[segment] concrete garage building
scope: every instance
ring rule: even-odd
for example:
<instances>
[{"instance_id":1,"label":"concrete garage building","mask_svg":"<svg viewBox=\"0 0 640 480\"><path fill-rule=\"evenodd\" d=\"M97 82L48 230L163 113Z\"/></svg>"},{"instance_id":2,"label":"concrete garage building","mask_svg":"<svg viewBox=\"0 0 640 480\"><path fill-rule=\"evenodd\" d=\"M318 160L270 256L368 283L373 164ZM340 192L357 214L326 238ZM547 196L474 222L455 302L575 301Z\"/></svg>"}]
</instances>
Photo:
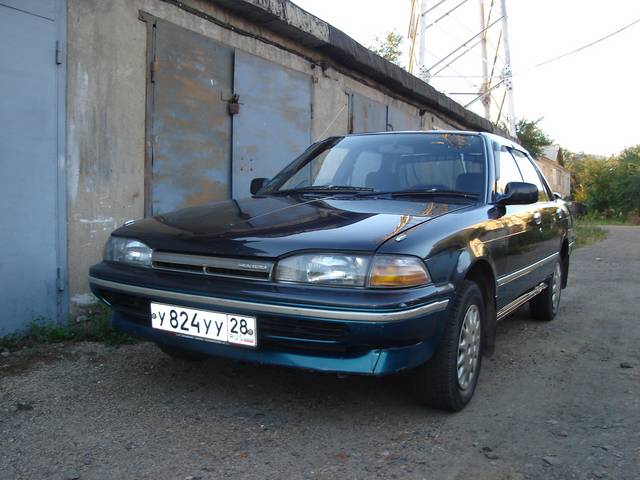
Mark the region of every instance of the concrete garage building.
<instances>
[{"instance_id":1,"label":"concrete garage building","mask_svg":"<svg viewBox=\"0 0 640 480\"><path fill-rule=\"evenodd\" d=\"M127 220L212 201L246 196L252 177L271 176L314 141L330 135L369 131L446 128L493 131L492 124L467 110L403 70L378 57L335 28L285 0L0 0L0 144L1 238L0 265L0 336L17 331L35 318L63 319L91 301L86 278L88 267L98 260L109 232Z\"/></svg>"},{"instance_id":2,"label":"concrete garage building","mask_svg":"<svg viewBox=\"0 0 640 480\"><path fill-rule=\"evenodd\" d=\"M543 154L536 158L537 165L543 173L548 181L553 191L560 194L564 198L568 198L571 194L571 179L570 172L564 166L562 149L557 145L550 145L543 148Z\"/></svg>"}]
</instances>

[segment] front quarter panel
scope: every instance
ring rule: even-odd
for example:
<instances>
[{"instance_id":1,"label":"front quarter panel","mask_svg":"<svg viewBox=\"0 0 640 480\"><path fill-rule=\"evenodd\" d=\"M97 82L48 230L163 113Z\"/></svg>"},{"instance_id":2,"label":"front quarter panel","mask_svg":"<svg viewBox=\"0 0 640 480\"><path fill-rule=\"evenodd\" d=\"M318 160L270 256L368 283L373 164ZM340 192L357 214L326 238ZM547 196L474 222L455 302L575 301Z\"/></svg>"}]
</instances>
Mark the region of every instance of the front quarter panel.
<instances>
[{"instance_id":1,"label":"front quarter panel","mask_svg":"<svg viewBox=\"0 0 640 480\"><path fill-rule=\"evenodd\" d=\"M450 282L457 286L465 277L472 266L480 259L489 263L497 277L506 266L500 262L506 251L506 243L503 223L495 216L493 207L485 205L477 206L455 211L427 222L405 232L406 237L401 236L390 240L381 246L378 252L385 254L405 254L418 256L424 260L434 283L439 284Z\"/></svg>"},{"instance_id":2,"label":"front quarter panel","mask_svg":"<svg viewBox=\"0 0 640 480\"><path fill-rule=\"evenodd\" d=\"M483 330L484 353L490 355L494 352L495 339L496 309L498 305L496 279L505 273L507 266L506 261L508 248L509 226L498 208L490 205L481 205L451 213L428 222L406 232L406 238L400 241L393 240L384 244L380 250L381 253L409 254L419 256L424 259L433 281L437 285L450 284L456 291L470 275L475 275L478 271L473 268L483 262L481 273L485 281L481 286L490 300L487 304L486 324Z\"/></svg>"}]
</instances>

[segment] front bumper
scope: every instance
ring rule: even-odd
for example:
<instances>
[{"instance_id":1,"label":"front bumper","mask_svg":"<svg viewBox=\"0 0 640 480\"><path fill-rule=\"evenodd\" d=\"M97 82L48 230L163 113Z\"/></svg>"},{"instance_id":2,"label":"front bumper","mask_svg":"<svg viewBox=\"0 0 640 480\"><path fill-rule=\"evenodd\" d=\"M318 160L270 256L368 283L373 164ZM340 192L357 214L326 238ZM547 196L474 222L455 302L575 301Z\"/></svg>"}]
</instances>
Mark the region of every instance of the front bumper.
<instances>
[{"instance_id":1,"label":"front bumper","mask_svg":"<svg viewBox=\"0 0 640 480\"><path fill-rule=\"evenodd\" d=\"M431 286L422 292L374 292L356 292L348 306L346 298L336 299L338 289L318 289L301 286L283 286L246 282L236 288L226 280L217 280L221 285L209 285L202 289L185 289L194 279L177 275L137 269L121 269L112 265L100 264L92 268L89 280L93 293L114 308L113 323L115 328L162 343L210 355L260 363L325 371L357 374L384 375L420 365L433 355L445 323L452 287L447 285L440 287ZM151 328L149 310L151 301L209 310L255 316L258 324L258 348L251 349L178 336Z\"/></svg>"}]
</instances>

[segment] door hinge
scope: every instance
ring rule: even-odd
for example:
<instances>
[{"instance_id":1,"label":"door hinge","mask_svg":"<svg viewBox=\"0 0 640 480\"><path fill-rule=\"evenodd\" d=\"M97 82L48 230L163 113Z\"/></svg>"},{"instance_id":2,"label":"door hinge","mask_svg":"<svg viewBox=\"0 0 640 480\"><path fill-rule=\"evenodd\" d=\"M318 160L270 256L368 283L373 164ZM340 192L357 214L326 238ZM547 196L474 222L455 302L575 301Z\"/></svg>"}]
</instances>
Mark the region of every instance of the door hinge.
<instances>
[{"instance_id":1,"label":"door hinge","mask_svg":"<svg viewBox=\"0 0 640 480\"><path fill-rule=\"evenodd\" d=\"M153 135L152 137L150 149L150 154L151 166L153 167L155 160L157 145L158 141L158 137L157 135Z\"/></svg>"},{"instance_id":2,"label":"door hinge","mask_svg":"<svg viewBox=\"0 0 640 480\"><path fill-rule=\"evenodd\" d=\"M155 84L157 65L157 59L155 56L151 63L150 68L150 82Z\"/></svg>"},{"instance_id":3,"label":"door hinge","mask_svg":"<svg viewBox=\"0 0 640 480\"><path fill-rule=\"evenodd\" d=\"M56 40L55 51L55 64L60 66L63 62L63 54L61 44L59 40Z\"/></svg>"}]
</instances>

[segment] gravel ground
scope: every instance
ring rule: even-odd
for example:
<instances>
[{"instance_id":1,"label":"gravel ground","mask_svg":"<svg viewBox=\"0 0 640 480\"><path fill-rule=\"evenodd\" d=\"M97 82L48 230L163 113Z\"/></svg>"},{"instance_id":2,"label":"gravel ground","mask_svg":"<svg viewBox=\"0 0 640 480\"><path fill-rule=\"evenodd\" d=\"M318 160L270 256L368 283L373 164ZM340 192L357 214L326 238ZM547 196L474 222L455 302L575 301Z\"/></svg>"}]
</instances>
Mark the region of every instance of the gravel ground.
<instances>
[{"instance_id":1,"label":"gravel ground","mask_svg":"<svg viewBox=\"0 0 640 480\"><path fill-rule=\"evenodd\" d=\"M214 360L193 364L172 360L147 343L117 348L90 343L47 346L29 355L13 354L0 360L0 479L69 479L360 478L463 478L486 479L589 478L640 479L640 326L637 307L640 303L640 228L614 227L606 241L574 252L569 289L564 291L561 310L556 320L547 324L531 321L525 308L499 325L496 355L485 363L474 401L460 414L447 414L417 406L404 392L402 378L347 378Z\"/></svg>"}]
</instances>

